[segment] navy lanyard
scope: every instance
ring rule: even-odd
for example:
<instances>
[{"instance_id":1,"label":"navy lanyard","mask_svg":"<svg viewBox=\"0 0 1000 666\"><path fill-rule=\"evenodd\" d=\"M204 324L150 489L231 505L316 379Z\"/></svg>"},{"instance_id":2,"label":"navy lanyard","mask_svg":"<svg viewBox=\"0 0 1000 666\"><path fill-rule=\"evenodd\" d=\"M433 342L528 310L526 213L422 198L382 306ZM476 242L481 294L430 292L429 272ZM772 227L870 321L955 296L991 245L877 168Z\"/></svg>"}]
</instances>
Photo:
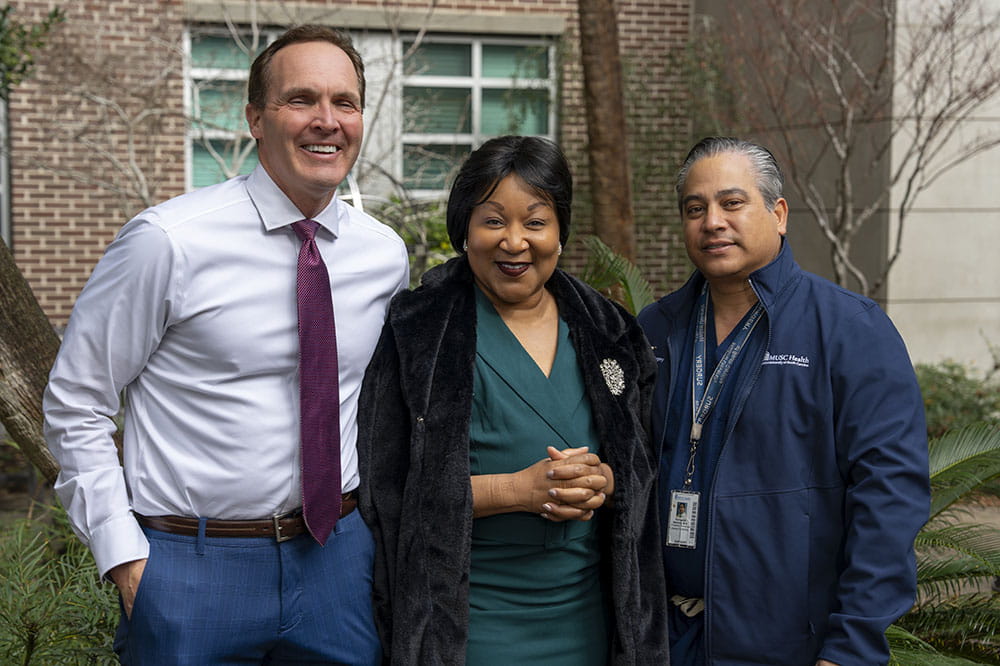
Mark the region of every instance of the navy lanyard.
<instances>
[{"instance_id":1,"label":"navy lanyard","mask_svg":"<svg viewBox=\"0 0 1000 666\"><path fill-rule=\"evenodd\" d=\"M690 436L690 455L685 474L684 488L691 488L695 467L695 459L704 424L717 402L723 386L735 362L764 313L764 309L760 302L756 303L726 351L706 384L705 377L705 368L707 360L707 322L708 284L706 283L700 295L697 307L697 315L692 368L692 426Z\"/></svg>"}]
</instances>

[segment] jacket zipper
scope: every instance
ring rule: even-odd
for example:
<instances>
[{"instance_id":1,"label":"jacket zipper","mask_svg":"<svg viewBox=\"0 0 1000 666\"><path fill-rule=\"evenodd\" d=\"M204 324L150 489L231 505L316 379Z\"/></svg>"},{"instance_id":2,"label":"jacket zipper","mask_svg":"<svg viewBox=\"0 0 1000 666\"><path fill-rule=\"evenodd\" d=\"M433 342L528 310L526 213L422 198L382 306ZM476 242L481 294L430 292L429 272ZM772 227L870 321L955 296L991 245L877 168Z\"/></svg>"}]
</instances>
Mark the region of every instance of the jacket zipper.
<instances>
[{"instance_id":1,"label":"jacket zipper","mask_svg":"<svg viewBox=\"0 0 1000 666\"><path fill-rule=\"evenodd\" d=\"M769 348L772 330L771 317L752 280L748 278L748 283L762 305L767 315L768 331L762 353L745 388L738 397L734 411L736 418L730 419L724 437L718 460L713 473L711 492L707 508L706 541L706 551L704 569L705 588L704 593L704 626L703 645L707 663L712 664L712 656L710 652L711 639L711 626L710 622L711 608L709 601L712 584L709 564L714 543L714 534L713 525L715 501L717 493L717 480L726 452L728 442L737 422L741 416L743 408L758 378L763 362L763 355Z\"/></svg>"}]
</instances>

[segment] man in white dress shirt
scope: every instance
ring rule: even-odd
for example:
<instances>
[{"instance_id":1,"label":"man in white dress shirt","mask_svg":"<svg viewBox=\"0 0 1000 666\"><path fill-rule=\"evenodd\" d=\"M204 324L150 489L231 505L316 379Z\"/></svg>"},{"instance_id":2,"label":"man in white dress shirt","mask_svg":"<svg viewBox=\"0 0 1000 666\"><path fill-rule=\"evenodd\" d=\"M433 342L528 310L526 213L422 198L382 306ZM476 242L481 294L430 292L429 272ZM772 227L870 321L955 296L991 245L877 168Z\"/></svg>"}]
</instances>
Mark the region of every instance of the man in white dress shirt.
<instances>
[{"instance_id":1,"label":"man in white dress shirt","mask_svg":"<svg viewBox=\"0 0 1000 666\"><path fill-rule=\"evenodd\" d=\"M373 543L351 495L358 485L356 416L358 392L391 296L408 285L406 248L395 232L341 201L334 192L357 160L363 136L364 70L361 58L345 34L317 25L290 29L262 53L251 67L246 118L258 146L259 165L252 174L192 192L145 210L122 228L77 300L45 396L46 438L62 469L55 487L80 538L92 549L100 574L113 580L121 592L122 618L114 645L123 664L301 663L375 664L380 656L369 603ZM335 312L339 363L341 487L330 492L344 492L341 518L323 547L303 529L301 489L296 274L300 241L289 225L306 217L319 223L316 242L329 273ZM123 470L112 436L123 390L126 395Z\"/></svg>"}]
</instances>

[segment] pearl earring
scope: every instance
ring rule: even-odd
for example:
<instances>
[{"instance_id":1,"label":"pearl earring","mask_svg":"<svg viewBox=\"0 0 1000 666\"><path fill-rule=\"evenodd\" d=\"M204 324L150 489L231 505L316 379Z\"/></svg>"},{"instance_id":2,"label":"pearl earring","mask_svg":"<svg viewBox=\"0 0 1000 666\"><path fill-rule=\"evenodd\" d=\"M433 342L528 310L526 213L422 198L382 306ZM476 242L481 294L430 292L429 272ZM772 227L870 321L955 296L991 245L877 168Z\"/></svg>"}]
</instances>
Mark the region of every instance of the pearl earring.
<instances>
[{"instance_id":1,"label":"pearl earring","mask_svg":"<svg viewBox=\"0 0 1000 666\"><path fill-rule=\"evenodd\" d=\"M563 248L562 243L559 243L557 251L557 255L561 255L563 251Z\"/></svg>"},{"instance_id":2,"label":"pearl earring","mask_svg":"<svg viewBox=\"0 0 1000 666\"><path fill-rule=\"evenodd\" d=\"M466 238L463 242L463 244L462 248L463 252L467 252L468 250L468 242Z\"/></svg>"}]
</instances>

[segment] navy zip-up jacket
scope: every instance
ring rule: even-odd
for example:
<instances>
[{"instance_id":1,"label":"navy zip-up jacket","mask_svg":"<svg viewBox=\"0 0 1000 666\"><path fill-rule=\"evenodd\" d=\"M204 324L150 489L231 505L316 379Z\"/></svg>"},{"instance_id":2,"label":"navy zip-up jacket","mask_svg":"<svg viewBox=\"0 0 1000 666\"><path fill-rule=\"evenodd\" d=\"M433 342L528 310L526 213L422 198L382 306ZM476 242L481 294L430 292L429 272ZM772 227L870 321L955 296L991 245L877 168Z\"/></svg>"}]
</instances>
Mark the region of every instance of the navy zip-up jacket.
<instances>
[{"instance_id":1,"label":"navy zip-up jacket","mask_svg":"<svg viewBox=\"0 0 1000 666\"><path fill-rule=\"evenodd\" d=\"M776 260L751 274L749 281L766 312L767 334L743 351L760 360L735 392L733 410L702 518L708 521L705 578L705 649L709 665L753 664L810 666L820 657L845 666L884 664L889 660L884 630L911 607L917 590L913 539L929 515L929 491L926 428L920 391L905 346L890 320L874 302L800 269L786 240ZM697 271L682 288L644 309L638 318L660 362L654 397L654 438L660 440L663 457L688 442L663 442L663 422L672 391L690 389L690 377L677 377L677 362L704 278Z\"/></svg>"}]
</instances>

